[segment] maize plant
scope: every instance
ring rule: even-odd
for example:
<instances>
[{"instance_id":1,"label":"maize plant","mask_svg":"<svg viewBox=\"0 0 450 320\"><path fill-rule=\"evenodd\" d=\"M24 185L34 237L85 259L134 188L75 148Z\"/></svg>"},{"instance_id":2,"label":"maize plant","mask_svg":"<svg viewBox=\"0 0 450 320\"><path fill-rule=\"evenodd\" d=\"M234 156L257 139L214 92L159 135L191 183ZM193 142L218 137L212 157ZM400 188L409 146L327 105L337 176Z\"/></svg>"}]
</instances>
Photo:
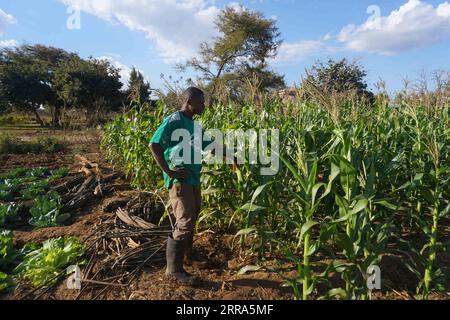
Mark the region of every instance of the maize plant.
<instances>
[{"instance_id":1,"label":"maize plant","mask_svg":"<svg viewBox=\"0 0 450 320\"><path fill-rule=\"evenodd\" d=\"M382 266L388 255L416 277L417 292L421 298L429 298L431 293L438 291L450 291L443 277L447 271L440 261L440 255L449 247L443 240L448 234L449 200L450 126L448 105L425 107L419 104L411 105L404 101L392 106L384 102L375 103L371 108L364 108L350 103L339 108L328 108L308 102L284 103L266 100L256 105L249 103L238 108L226 105L217 105L206 109L201 119L203 127L224 131L230 129L249 130L278 129L280 140L279 154L281 165L279 172L273 176L260 175L261 164L250 164L248 154L243 155L246 160L238 172L234 172L225 164L204 165L202 180L204 206L198 221L197 228L212 228L235 234L242 254L258 254L261 264L268 251L283 255L296 271L296 276L292 278L280 273L299 299L323 298L370 299L373 292L367 285L369 269L374 266ZM122 166L137 187L161 188L161 176L147 147L149 137L170 111L161 104L154 109L135 105L106 127L103 142L108 159ZM383 290L403 288L405 284L396 284L382 268Z\"/></svg>"},{"instance_id":2,"label":"maize plant","mask_svg":"<svg viewBox=\"0 0 450 320\"><path fill-rule=\"evenodd\" d=\"M133 187L144 189L154 185L161 186L162 181L159 169L153 161L148 147L152 133L155 131L162 120L168 113L160 106L151 111L149 106L145 104L141 106L134 102L124 114L115 118L112 122L106 125L102 141L102 148L105 152L106 159L124 169L126 176L130 177Z\"/></svg>"}]
</instances>

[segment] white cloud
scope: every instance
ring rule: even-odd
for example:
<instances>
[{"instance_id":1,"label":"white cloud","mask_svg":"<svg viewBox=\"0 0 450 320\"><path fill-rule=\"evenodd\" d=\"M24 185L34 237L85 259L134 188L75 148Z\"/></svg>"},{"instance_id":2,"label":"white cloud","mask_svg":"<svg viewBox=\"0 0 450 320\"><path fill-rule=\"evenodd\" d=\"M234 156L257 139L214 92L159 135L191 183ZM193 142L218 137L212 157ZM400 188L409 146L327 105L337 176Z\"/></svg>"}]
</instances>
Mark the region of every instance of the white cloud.
<instances>
[{"instance_id":1,"label":"white cloud","mask_svg":"<svg viewBox=\"0 0 450 320\"><path fill-rule=\"evenodd\" d=\"M116 57L108 56L103 56L98 58L100 60L105 60L111 63L111 65L119 69L120 69L119 73L121 80L123 84L123 88L127 88L128 86L128 82L130 78L130 73L132 69L128 66L118 61Z\"/></svg>"},{"instance_id":2,"label":"white cloud","mask_svg":"<svg viewBox=\"0 0 450 320\"><path fill-rule=\"evenodd\" d=\"M450 39L450 5L447 1L441 4L436 8L425 2L418 0L409 0L397 10L392 11L389 15L378 19L370 19L362 25L358 26L352 24L344 27L341 31L337 40L345 45L349 49L361 52L365 52L376 53L384 55L391 55L418 48L428 46L446 39Z\"/></svg>"},{"instance_id":3,"label":"white cloud","mask_svg":"<svg viewBox=\"0 0 450 320\"><path fill-rule=\"evenodd\" d=\"M323 41L315 40L304 40L293 43L283 43L279 48L277 57L272 61L276 64L284 64L300 62L312 55L331 52L333 49L326 45Z\"/></svg>"},{"instance_id":4,"label":"white cloud","mask_svg":"<svg viewBox=\"0 0 450 320\"><path fill-rule=\"evenodd\" d=\"M7 26L12 24L16 24L17 22L17 21L12 15L8 14L0 8L0 35L2 35Z\"/></svg>"},{"instance_id":5,"label":"white cloud","mask_svg":"<svg viewBox=\"0 0 450 320\"><path fill-rule=\"evenodd\" d=\"M0 49L16 47L20 45L19 44L16 40L12 39L8 40L0 40Z\"/></svg>"},{"instance_id":6,"label":"white cloud","mask_svg":"<svg viewBox=\"0 0 450 320\"><path fill-rule=\"evenodd\" d=\"M324 36L323 36L322 40L325 41L327 41L332 39L335 37L330 33L328 33Z\"/></svg>"},{"instance_id":7,"label":"white cloud","mask_svg":"<svg viewBox=\"0 0 450 320\"><path fill-rule=\"evenodd\" d=\"M147 37L155 42L157 51L162 59L168 63L184 60L195 55L201 42L211 39L217 33L214 29L214 19L220 11L213 3L215 1L201 0L100 0L95 1L87 0L59 0L67 6L71 6L110 22L122 24L129 29L144 32Z\"/></svg>"},{"instance_id":8,"label":"white cloud","mask_svg":"<svg viewBox=\"0 0 450 320\"><path fill-rule=\"evenodd\" d=\"M128 88L128 83L130 78L130 74L132 70L132 68L120 62L118 59L120 59L120 55L110 54L111 55L102 56L97 59L101 60L105 60L111 63L111 65L120 70L119 73L121 81L123 84L123 88L126 89ZM150 84L149 78L144 74L146 73L138 68L135 68L142 74L143 74L145 81L149 82Z\"/></svg>"}]
</instances>

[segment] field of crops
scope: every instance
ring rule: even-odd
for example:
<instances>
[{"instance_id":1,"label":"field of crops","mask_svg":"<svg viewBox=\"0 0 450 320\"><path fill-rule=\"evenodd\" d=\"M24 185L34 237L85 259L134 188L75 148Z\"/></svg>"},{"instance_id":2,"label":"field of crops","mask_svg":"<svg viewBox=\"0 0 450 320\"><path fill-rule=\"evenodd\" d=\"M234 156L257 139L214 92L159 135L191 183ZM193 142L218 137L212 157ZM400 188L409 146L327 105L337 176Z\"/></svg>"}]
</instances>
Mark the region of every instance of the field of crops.
<instances>
[{"instance_id":1,"label":"field of crops","mask_svg":"<svg viewBox=\"0 0 450 320\"><path fill-rule=\"evenodd\" d=\"M239 250L241 255L258 257L258 263L247 267L245 271L254 271L264 267L265 257L280 257L279 267L272 267L271 271L280 273L284 266L281 261L290 261L296 271L296 277L285 277L284 284L292 288L295 298L302 299L371 299L373 292L368 284L375 268L380 267L382 292L407 291L411 297L428 299L432 293L450 291L449 280L445 278L449 270L449 258L446 252L449 244L450 144L449 107L440 105L431 107L405 101L392 107L383 99L379 99L374 107L359 107L354 103L341 108L323 108L308 102L285 104L278 102L268 102L237 107L218 105L208 108L201 119L204 127L223 130L232 129L279 129L281 170L275 176L262 176L258 165L243 164L237 174L225 165L204 166L202 179L204 204L197 228L235 233L234 250ZM118 117L106 127L102 145L109 160L125 169L135 187L150 190L162 187L162 177L148 149L149 138L170 110L162 106L152 109L136 106L125 114ZM405 272L411 280L407 284L392 275ZM399 271L383 272L390 268Z\"/></svg>"},{"instance_id":2,"label":"field of crops","mask_svg":"<svg viewBox=\"0 0 450 320\"><path fill-rule=\"evenodd\" d=\"M72 216L68 212L63 213L60 195L56 192L49 192L51 184L65 177L69 173L67 168L51 170L45 167L30 168L19 168L0 175L0 293L10 292L16 287L18 282L25 282L35 286L48 285L56 282L55 276L69 264L78 262L83 254L83 248L78 238L64 237L49 239L42 243L29 242L20 248L14 245L14 238L12 230L29 226L34 230L60 226Z\"/></svg>"}]
</instances>

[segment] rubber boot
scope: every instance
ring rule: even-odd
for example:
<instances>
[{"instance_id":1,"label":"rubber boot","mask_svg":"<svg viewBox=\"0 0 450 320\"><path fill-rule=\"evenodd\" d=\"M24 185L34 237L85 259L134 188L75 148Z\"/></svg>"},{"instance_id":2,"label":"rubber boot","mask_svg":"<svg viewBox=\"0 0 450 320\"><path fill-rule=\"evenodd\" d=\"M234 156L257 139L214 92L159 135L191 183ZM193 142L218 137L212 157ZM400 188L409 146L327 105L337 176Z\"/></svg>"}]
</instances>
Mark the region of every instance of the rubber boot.
<instances>
[{"instance_id":1,"label":"rubber boot","mask_svg":"<svg viewBox=\"0 0 450 320\"><path fill-rule=\"evenodd\" d=\"M194 236L192 234L186 241L186 247L184 263L189 266L201 269L206 268L208 264L206 260L201 258L199 255L194 253L193 250L193 240Z\"/></svg>"},{"instance_id":2,"label":"rubber boot","mask_svg":"<svg viewBox=\"0 0 450 320\"><path fill-rule=\"evenodd\" d=\"M181 241L175 240L169 236L167 244L166 253L167 268L166 269L166 276L170 277L175 279L182 284L191 285L195 282L193 276L186 272L183 267L183 261L185 253L187 241Z\"/></svg>"},{"instance_id":3,"label":"rubber boot","mask_svg":"<svg viewBox=\"0 0 450 320\"><path fill-rule=\"evenodd\" d=\"M192 252L193 246L193 240L194 236L192 235L191 237L190 235L186 241L185 259L186 260L184 261L189 263L193 258Z\"/></svg>"}]
</instances>

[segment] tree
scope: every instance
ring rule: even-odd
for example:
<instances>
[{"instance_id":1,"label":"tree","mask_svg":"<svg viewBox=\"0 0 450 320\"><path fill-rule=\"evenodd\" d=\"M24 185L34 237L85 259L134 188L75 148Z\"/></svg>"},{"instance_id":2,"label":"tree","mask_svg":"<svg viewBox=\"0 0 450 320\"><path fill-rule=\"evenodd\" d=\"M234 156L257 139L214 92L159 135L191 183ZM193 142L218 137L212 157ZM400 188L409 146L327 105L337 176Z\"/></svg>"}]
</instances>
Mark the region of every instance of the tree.
<instances>
[{"instance_id":1,"label":"tree","mask_svg":"<svg viewBox=\"0 0 450 320\"><path fill-rule=\"evenodd\" d=\"M104 60L92 59L84 60L78 57L74 57L64 62L55 70L54 81L54 88L56 93L63 103L64 109L68 108L75 108L84 109L91 123L97 123L104 112L118 109L122 102L123 96L120 90L123 84L120 81L119 70L111 65L108 61Z\"/></svg>"},{"instance_id":2,"label":"tree","mask_svg":"<svg viewBox=\"0 0 450 320\"><path fill-rule=\"evenodd\" d=\"M124 99L121 89L122 85L118 69L113 67L108 61L90 58L86 60L82 59L75 53L69 53L61 49L36 45L25 45L14 49L5 49L0 52L0 100L4 100L2 108L6 107L34 113L38 122L43 126L45 125L38 112L41 107L49 107L52 113L52 122L54 127L59 127L61 123L61 116L66 114L67 108L82 108L86 110L93 108L94 112L86 112L93 120L98 120L103 112L111 110L118 110Z\"/></svg>"},{"instance_id":3,"label":"tree","mask_svg":"<svg viewBox=\"0 0 450 320\"><path fill-rule=\"evenodd\" d=\"M9 104L22 111L34 113L38 122L43 126L45 125L39 115L38 111L40 107L48 106L52 109L53 119L53 124L58 126L59 122L60 107L59 99L53 89L53 77L55 68L64 61L75 55L60 49L38 45L24 45L20 47L11 49L3 49L0 55L0 91Z\"/></svg>"},{"instance_id":4,"label":"tree","mask_svg":"<svg viewBox=\"0 0 450 320\"><path fill-rule=\"evenodd\" d=\"M238 91L243 89L247 79L253 77L254 73L263 78L262 90L276 89L284 85L284 78L268 69L268 59L274 58L281 43L279 31L274 20L265 18L262 13L244 8L226 7L218 16L214 22L219 35L210 43L205 42L200 45L199 58L193 58L178 66L181 72L188 68L192 68L201 74L199 81L206 83L211 95L214 95L216 88L221 84L232 87L231 91Z\"/></svg>"},{"instance_id":5,"label":"tree","mask_svg":"<svg viewBox=\"0 0 450 320\"><path fill-rule=\"evenodd\" d=\"M307 72L307 76L303 83L305 86L311 85L325 93L345 93L351 91L355 91L359 94L373 99L373 94L367 90L367 84L365 80L367 73L363 67L354 62L350 63L346 58L338 61L328 60L326 63L318 62Z\"/></svg>"},{"instance_id":6,"label":"tree","mask_svg":"<svg viewBox=\"0 0 450 320\"><path fill-rule=\"evenodd\" d=\"M80 98L83 94L82 81L82 76L83 70L79 67L84 63L81 57L75 56L58 65L59 66L55 69L53 83L53 88L56 94L63 103L63 109L65 114L68 108L76 108L80 106Z\"/></svg>"},{"instance_id":7,"label":"tree","mask_svg":"<svg viewBox=\"0 0 450 320\"><path fill-rule=\"evenodd\" d=\"M151 91L149 83L145 81L143 74L135 68L133 67L130 73L130 78L128 84L128 89L126 93L129 103L130 101L149 102L150 100Z\"/></svg>"},{"instance_id":8,"label":"tree","mask_svg":"<svg viewBox=\"0 0 450 320\"><path fill-rule=\"evenodd\" d=\"M0 84L0 114L7 113L11 111L11 105L10 105L5 91L3 87L1 81Z\"/></svg>"},{"instance_id":9,"label":"tree","mask_svg":"<svg viewBox=\"0 0 450 320\"><path fill-rule=\"evenodd\" d=\"M83 105L86 106L88 118L90 117L92 124L98 123L104 114L110 111L118 111L122 105L125 98L121 89L123 85L120 79L120 70L112 65L109 61L90 58L87 62L86 67L88 68L83 87L87 94L83 95ZM93 108L95 112L89 112L88 108Z\"/></svg>"}]
</instances>

